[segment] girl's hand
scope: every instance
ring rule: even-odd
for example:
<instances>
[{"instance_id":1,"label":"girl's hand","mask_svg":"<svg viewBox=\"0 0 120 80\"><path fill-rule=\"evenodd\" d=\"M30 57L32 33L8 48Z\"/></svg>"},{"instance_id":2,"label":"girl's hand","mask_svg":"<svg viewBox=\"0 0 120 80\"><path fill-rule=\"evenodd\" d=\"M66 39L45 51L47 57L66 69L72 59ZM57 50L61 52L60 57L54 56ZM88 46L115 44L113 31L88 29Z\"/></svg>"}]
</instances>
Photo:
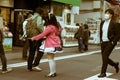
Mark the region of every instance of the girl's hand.
<instances>
[{"instance_id":1,"label":"girl's hand","mask_svg":"<svg viewBox=\"0 0 120 80\"><path fill-rule=\"evenodd\" d=\"M30 39L33 41L33 38Z\"/></svg>"}]
</instances>

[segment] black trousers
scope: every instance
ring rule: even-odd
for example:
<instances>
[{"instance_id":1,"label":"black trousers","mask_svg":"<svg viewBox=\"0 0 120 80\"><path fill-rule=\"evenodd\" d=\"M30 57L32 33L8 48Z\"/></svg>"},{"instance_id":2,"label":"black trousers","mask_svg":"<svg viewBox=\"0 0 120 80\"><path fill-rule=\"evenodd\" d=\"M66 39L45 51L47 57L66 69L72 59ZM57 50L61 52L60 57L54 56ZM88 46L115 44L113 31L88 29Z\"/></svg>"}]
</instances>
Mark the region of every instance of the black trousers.
<instances>
[{"instance_id":1,"label":"black trousers","mask_svg":"<svg viewBox=\"0 0 120 80\"><path fill-rule=\"evenodd\" d=\"M7 62L4 50L3 45L4 44L0 43L0 56L2 64L2 71L6 71L7 69Z\"/></svg>"},{"instance_id":2,"label":"black trousers","mask_svg":"<svg viewBox=\"0 0 120 80\"><path fill-rule=\"evenodd\" d=\"M115 46L116 45L114 45L110 42L103 42L101 43L101 47L102 61L102 66L101 73L106 73L107 68L108 64L112 66L115 66L116 65L114 61L112 61L109 57L111 53Z\"/></svg>"},{"instance_id":3,"label":"black trousers","mask_svg":"<svg viewBox=\"0 0 120 80\"><path fill-rule=\"evenodd\" d=\"M22 56L22 58L27 58L27 55L29 47L29 39L26 39L26 41L24 41L23 51Z\"/></svg>"},{"instance_id":4,"label":"black trousers","mask_svg":"<svg viewBox=\"0 0 120 80\"><path fill-rule=\"evenodd\" d=\"M39 51L39 47L41 44L42 43L42 40L39 40L39 41L31 41L31 40L29 40L30 49L29 49L29 56L28 56L28 61L27 62L28 62L28 68L30 70L32 69L32 67L38 66L39 65L39 63L44 53ZM35 57L35 53L36 53L36 57ZM34 59L35 58L35 59Z\"/></svg>"}]
</instances>

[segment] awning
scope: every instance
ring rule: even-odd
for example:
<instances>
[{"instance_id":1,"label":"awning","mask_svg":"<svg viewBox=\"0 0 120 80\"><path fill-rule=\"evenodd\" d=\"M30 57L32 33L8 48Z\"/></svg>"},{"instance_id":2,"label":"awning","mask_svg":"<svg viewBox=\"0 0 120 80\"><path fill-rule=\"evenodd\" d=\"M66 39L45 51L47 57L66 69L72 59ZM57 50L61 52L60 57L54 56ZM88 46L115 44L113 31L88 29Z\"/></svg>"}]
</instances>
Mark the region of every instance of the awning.
<instances>
[{"instance_id":1,"label":"awning","mask_svg":"<svg viewBox=\"0 0 120 80\"><path fill-rule=\"evenodd\" d=\"M52 0L54 1L63 3L70 4L76 6L80 6L81 0Z\"/></svg>"}]
</instances>

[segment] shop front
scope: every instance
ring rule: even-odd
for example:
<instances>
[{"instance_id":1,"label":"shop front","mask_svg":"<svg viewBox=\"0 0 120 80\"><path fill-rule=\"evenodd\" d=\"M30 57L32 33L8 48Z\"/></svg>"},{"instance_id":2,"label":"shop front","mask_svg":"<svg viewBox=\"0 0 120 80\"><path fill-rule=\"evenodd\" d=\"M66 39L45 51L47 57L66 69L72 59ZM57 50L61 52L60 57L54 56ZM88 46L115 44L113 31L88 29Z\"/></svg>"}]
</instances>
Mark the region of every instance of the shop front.
<instances>
[{"instance_id":1,"label":"shop front","mask_svg":"<svg viewBox=\"0 0 120 80\"><path fill-rule=\"evenodd\" d=\"M75 25L76 23L74 21L74 16L75 14L79 14L79 11L81 0L53 0L54 4L52 4L53 12L57 17L57 18L60 23L62 27L62 35L61 33L63 42L63 47L68 47L77 46L78 44L77 40L74 38L74 34L78 28L79 27ZM60 14L61 12L61 15L57 15L54 13L58 12ZM60 4L61 6L60 8L59 6ZM55 6L53 5L58 4ZM58 6L58 9L57 7Z\"/></svg>"},{"instance_id":2,"label":"shop front","mask_svg":"<svg viewBox=\"0 0 120 80\"><path fill-rule=\"evenodd\" d=\"M27 13L32 12L36 11L35 10L38 6L42 6L46 5L50 6L50 0L14 0L14 36L13 41L14 41L13 45L16 46L23 46L24 42L21 40L20 39L23 34L22 28L22 24L26 17Z\"/></svg>"},{"instance_id":3,"label":"shop front","mask_svg":"<svg viewBox=\"0 0 120 80\"><path fill-rule=\"evenodd\" d=\"M10 26L10 24L14 22L13 17L14 19L13 5L13 0L0 0L0 4L1 14L0 21L1 23L0 24L2 24L2 26L4 33L4 38L5 36L3 43L3 44L5 51L8 51L12 50L13 37L12 28L15 26Z\"/></svg>"}]
</instances>

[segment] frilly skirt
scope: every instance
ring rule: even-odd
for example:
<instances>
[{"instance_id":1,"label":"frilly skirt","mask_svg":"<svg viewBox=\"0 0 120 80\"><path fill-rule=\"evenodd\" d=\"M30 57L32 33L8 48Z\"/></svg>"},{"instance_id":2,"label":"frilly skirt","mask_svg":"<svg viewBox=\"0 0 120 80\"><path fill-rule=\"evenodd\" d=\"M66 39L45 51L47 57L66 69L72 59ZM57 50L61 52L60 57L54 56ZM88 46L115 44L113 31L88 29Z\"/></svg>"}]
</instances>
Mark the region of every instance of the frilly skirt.
<instances>
[{"instance_id":1,"label":"frilly skirt","mask_svg":"<svg viewBox=\"0 0 120 80\"><path fill-rule=\"evenodd\" d=\"M43 41L41 46L39 47L39 51L46 53L54 53L52 54L58 53L62 53L63 51L61 46L59 47L53 47L45 48L45 41Z\"/></svg>"}]
</instances>

